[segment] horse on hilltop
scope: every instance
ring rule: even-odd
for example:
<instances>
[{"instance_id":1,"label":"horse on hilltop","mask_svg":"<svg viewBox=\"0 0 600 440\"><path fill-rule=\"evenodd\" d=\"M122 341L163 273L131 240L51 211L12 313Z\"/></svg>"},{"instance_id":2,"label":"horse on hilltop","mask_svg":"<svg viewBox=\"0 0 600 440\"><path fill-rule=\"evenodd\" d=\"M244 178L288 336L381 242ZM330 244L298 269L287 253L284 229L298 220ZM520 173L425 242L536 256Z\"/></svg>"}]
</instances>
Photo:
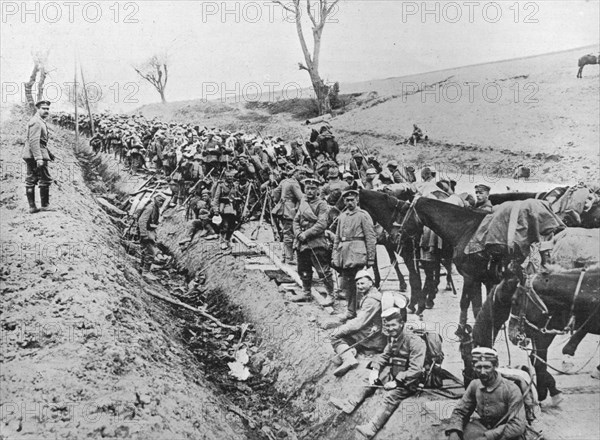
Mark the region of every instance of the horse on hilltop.
<instances>
[{"instance_id":1,"label":"horse on hilltop","mask_svg":"<svg viewBox=\"0 0 600 440\"><path fill-rule=\"evenodd\" d=\"M579 59L578 61L578 65L579 69L577 74L577 78L582 78L582 73L584 66L589 65L591 65L600 64L600 53L598 56L591 54L587 54Z\"/></svg>"}]
</instances>

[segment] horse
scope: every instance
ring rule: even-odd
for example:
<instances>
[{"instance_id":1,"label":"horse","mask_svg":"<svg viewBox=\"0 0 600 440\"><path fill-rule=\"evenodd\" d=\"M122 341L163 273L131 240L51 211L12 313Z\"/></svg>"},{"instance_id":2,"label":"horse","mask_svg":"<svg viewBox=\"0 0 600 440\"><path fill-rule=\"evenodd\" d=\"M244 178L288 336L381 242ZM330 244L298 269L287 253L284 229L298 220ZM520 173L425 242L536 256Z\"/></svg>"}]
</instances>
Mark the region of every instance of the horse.
<instances>
[{"instance_id":1,"label":"horse","mask_svg":"<svg viewBox=\"0 0 600 440\"><path fill-rule=\"evenodd\" d=\"M322 134L327 130L323 130L324 127L322 127L320 132L314 129L312 129L308 144L310 143L312 148L312 154L316 153L315 149L316 150L321 153L327 156L335 162L337 163L337 156L339 153L339 145L334 136L332 135Z\"/></svg>"},{"instance_id":2,"label":"horse","mask_svg":"<svg viewBox=\"0 0 600 440\"><path fill-rule=\"evenodd\" d=\"M557 187L549 191L541 192L516 192L502 193L490 194L489 199L492 205L499 205L505 202L514 201L518 201L530 199L538 199L552 202L556 200L566 192L569 187Z\"/></svg>"},{"instance_id":3,"label":"horse","mask_svg":"<svg viewBox=\"0 0 600 440\"><path fill-rule=\"evenodd\" d=\"M369 213L374 222L380 225L388 235L379 234L377 244L383 245L387 252L391 263L395 270L399 281L400 291L405 292L407 288L406 281L400 269L396 254L399 253L406 265L409 272L409 283L411 287L411 296L421 294L421 280L418 268L415 263L413 242L403 242L399 234L399 227L394 225L399 210L404 201L385 193L363 189L359 189L359 207ZM381 276L376 258L374 268L375 284L378 288L381 284ZM340 196L334 206L338 213L343 210L343 200ZM412 193L406 192L403 197L412 199Z\"/></svg>"},{"instance_id":4,"label":"horse","mask_svg":"<svg viewBox=\"0 0 600 440\"><path fill-rule=\"evenodd\" d=\"M590 64L588 65L600 64L600 55L596 56L592 54L589 54L582 57L578 60L578 65L579 69L577 74L577 78L582 78L582 74L583 68L584 66Z\"/></svg>"},{"instance_id":5,"label":"horse","mask_svg":"<svg viewBox=\"0 0 600 440\"><path fill-rule=\"evenodd\" d=\"M494 267L490 264L490 259L486 252L480 252L466 255L464 250L487 214L479 211L454 205L435 199L420 197L411 204L403 207L400 213L404 218L401 229L401 236L415 238L421 233L423 226L427 226L445 242L454 248L454 254L453 259L458 271L464 278L464 284L461 299L461 311L468 309L469 302L473 303L475 317L481 306L481 283L486 286L487 292L491 291L492 286L499 281Z\"/></svg>"},{"instance_id":6,"label":"horse","mask_svg":"<svg viewBox=\"0 0 600 440\"><path fill-rule=\"evenodd\" d=\"M543 372L549 367L555 369L547 363L547 351L555 336L574 332L561 351L565 355L573 356L579 344L586 334L600 334L600 297L599 292L600 268L596 266L586 271L579 269L538 274L533 277L528 287L518 286L512 298L512 305L509 326L509 338L515 344L531 334L538 336L532 339L533 349L531 354L532 362L536 368ZM550 374L546 372L543 378Z\"/></svg>"},{"instance_id":7,"label":"horse","mask_svg":"<svg viewBox=\"0 0 600 440\"><path fill-rule=\"evenodd\" d=\"M513 297L521 281L520 277L514 272L509 270L504 273L504 277L500 283L494 287L492 291L485 301L473 327L472 344L470 346L466 337L461 338L461 353L465 369L463 373L465 381L465 387L475 376L472 365L471 352L472 346L481 346L492 348L498 334L510 316L513 305ZM540 362L532 353L530 357L536 374L538 398L542 402L550 392L551 397L560 394L553 376L548 372L545 362L547 354L547 348L556 335L537 332L528 332L528 336L536 350L536 355L545 360Z\"/></svg>"}]
</instances>

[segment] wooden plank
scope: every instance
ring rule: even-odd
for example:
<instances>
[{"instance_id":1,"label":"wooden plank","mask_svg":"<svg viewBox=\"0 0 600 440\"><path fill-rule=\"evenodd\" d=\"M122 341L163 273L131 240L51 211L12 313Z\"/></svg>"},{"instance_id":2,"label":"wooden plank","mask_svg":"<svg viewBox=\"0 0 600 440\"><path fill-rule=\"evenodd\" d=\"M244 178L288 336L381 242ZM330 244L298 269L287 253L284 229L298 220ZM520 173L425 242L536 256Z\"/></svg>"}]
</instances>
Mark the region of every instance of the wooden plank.
<instances>
[{"instance_id":1,"label":"wooden plank","mask_svg":"<svg viewBox=\"0 0 600 440\"><path fill-rule=\"evenodd\" d=\"M302 282L297 272L289 266L284 264L279 258L269 251L269 249L261 243L254 242L245 236L240 231L235 231L233 236L243 244L250 248L257 247L262 250L262 252L270 258L277 267L288 275L298 286L302 286ZM333 307L325 305L325 300L317 290L313 287L311 290L311 295L317 303L331 314L334 313Z\"/></svg>"},{"instance_id":2,"label":"wooden plank","mask_svg":"<svg viewBox=\"0 0 600 440\"><path fill-rule=\"evenodd\" d=\"M115 214L122 216L126 216L127 214L126 212L118 208L111 203L105 199L101 197L97 197L96 199L99 204L103 207Z\"/></svg>"},{"instance_id":3,"label":"wooden plank","mask_svg":"<svg viewBox=\"0 0 600 440\"><path fill-rule=\"evenodd\" d=\"M246 264L245 267L246 270L257 270L262 271L271 270L275 270L279 269L275 266L271 264Z\"/></svg>"}]
</instances>

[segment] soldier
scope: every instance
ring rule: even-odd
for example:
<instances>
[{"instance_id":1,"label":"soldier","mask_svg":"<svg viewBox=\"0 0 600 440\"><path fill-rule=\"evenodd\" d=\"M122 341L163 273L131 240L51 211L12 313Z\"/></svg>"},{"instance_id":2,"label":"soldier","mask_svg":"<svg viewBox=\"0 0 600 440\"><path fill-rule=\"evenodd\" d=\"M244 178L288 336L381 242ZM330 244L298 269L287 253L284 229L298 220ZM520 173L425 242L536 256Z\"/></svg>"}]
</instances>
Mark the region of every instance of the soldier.
<instances>
[{"instance_id":1,"label":"soldier","mask_svg":"<svg viewBox=\"0 0 600 440\"><path fill-rule=\"evenodd\" d=\"M356 427L357 431L368 439L372 438L384 425L402 401L413 395L417 392L425 361L426 349L425 343L421 337L404 328L404 320L400 309L393 307L384 311L382 315L383 329L388 338L386 347L381 355L371 363L372 370L369 376L369 386L363 386L356 395L346 399L330 399L330 403L337 408L348 414L352 413L365 399L375 393L375 385L382 385L386 392L384 405L370 421L365 424Z\"/></svg>"},{"instance_id":2,"label":"soldier","mask_svg":"<svg viewBox=\"0 0 600 440\"><path fill-rule=\"evenodd\" d=\"M149 271L153 260L158 251L156 247L156 233L155 231L159 223L160 209L166 199L165 195L161 193L155 195L152 201L146 205L139 217L138 222L140 240L142 247L140 274L144 271Z\"/></svg>"},{"instance_id":3,"label":"soldier","mask_svg":"<svg viewBox=\"0 0 600 440\"><path fill-rule=\"evenodd\" d=\"M480 184L475 186L476 201L475 208L481 211L488 213L492 213L493 206L489 200L489 195L491 188L484 184Z\"/></svg>"},{"instance_id":4,"label":"soldier","mask_svg":"<svg viewBox=\"0 0 600 440\"><path fill-rule=\"evenodd\" d=\"M103 136L101 132L96 132L92 138L90 139L89 143L92 148L92 149L95 154L99 154L101 151L104 141Z\"/></svg>"},{"instance_id":5,"label":"soldier","mask_svg":"<svg viewBox=\"0 0 600 440\"><path fill-rule=\"evenodd\" d=\"M295 140L291 142L291 146L290 161L295 165L300 166L304 165L305 161L308 157L304 150L302 148L302 140Z\"/></svg>"},{"instance_id":6,"label":"soldier","mask_svg":"<svg viewBox=\"0 0 600 440\"><path fill-rule=\"evenodd\" d=\"M461 400L453 411L450 421L450 426L445 432L449 440L471 440L484 439L507 440L520 440L525 432L527 424L522 393L518 386L511 381L503 378L496 370L498 366L498 355L495 349L483 347L478 347L472 350L473 366L479 378L470 382ZM479 418L475 420L469 420L473 412L477 412Z\"/></svg>"},{"instance_id":7,"label":"soldier","mask_svg":"<svg viewBox=\"0 0 600 440\"><path fill-rule=\"evenodd\" d=\"M382 294L374 285L373 277L367 270L362 270L357 273L355 278L357 290L363 297L356 317L335 329L331 336L333 349L340 356L333 361L339 366L334 372L335 377L341 377L359 364L355 358L356 350L349 347L356 344L368 351L379 353L383 350L386 344L386 337L381 333L382 327L381 315L382 309Z\"/></svg>"},{"instance_id":8,"label":"soldier","mask_svg":"<svg viewBox=\"0 0 600 440\"><path fill-rule=\"evenodd\" d=\"M347 312L341 318L350 319L355 318L358 302L355 279L357 272L365 267L372 267L374 264L376 248L376 237L371 216L365 211L358 207L358 190L347 190L342 195L346 209L339 215L333 247L332 264L341 274L341 283L340 288L345 295L347 302Z\"/></svg>"},{"instance_id":9,"label":"soldier","mask_svg":"<svg viewBox=\"0 0 600 440\"><path fill-rule=\"evenodd\" d=\"M274 192L273 196L273 200L276 204L273 210L273 214L281 217L282 221L283 237L284 248L283 261L289 264L296 264L293 245L294 243L293 220L296 215L298 206L303 195L300 185L301 173L305 172L303 167L296 167L290 177L283 179Z\"/></svg>"},{"instance_id":10,"label":"soldier","mask_svg":"<svg viewBox=\"0 0 600 440\"><path fill-rule=\"evenodd\" d=\"M366 177L364 187L369 190L374 190L376 191L382 189L384 185L383 185L381 181L378 177L378 171L374 168L369 168L366 173Z\"/></svg>"},{"instance_id":11,"label":"soldier","mask_svg":"<svg viewBox=\"0 0 600 440\"><path fill-rule=\"evenodd\" d=\"M407 143L412 143L414 147L422 138L423 140L423 133L421 129L415 124L413 124L413 132L411 136L407 141Z\"/></svg>"},{"instance_id":12,"label":"soldier","mask_svg":"<svg viewBox=\"0 0 600 440\"><path fill-rule=\"evenodd\" d=\"M422 196L428 196L433 193L440 190L436 183L436 178L437 172L433 167L429 166L425 166L421 171L421 176L422 182L416 184L416 189L418 194Z\"/></svg>"},{"instance_id":13,"label":"soldier","mask_svg":"<svg viewBox=\"0 0 600 440\"><path fill-rule=\"evenodd\" d=\"M366 175L366 171L369 167L367 161L363 155L359 151L356 147L351 149L352 158L350 161L350 171L354 179L358 180L363 181Z\"/></svg>"},{"instance_id":14,"label":"soldier","mask_svg":"<svg viewBox=\"0 0 600 440\"><path fill-rule=\"evenodd\" d=\"M224 240L221 244L221 249L225 250L229 247L229 243L235 229L237 220L237 213L235 204L241 200L234 181L235 171L225 171L225 181L219 182L217 186L212 204L213 213L219 213L222 219L220 230L221 235Z\"/></svg>"},{"instance_id":15,"label":"soldier","mask_svg":"<svg viewBox=\"0 0 600 440\"><path fill-rule=\"evenodd\" d=\"M212 209L212 205L210 197L210 191L206 188L201 191L201 196L195 196L190 200L188 209L192 211L194 218L189 225L188 236L179 242L179 245L184 246L192 241L197 232L199 237L215 238L216 232L211 222Z\"/></svg>"},{"instance_id":16,"label":"soldier","mask_svg":"<svg viewBox=\"0 0 600 440\"><path fill-rule=\"evenodd\" d=\"M330 263L331 253L329 243L326 234L329 208L326 202L318 196L319 181L314 179L304 179L305 194L300 203L293 221L293 231L296 241L296 246L298 254L298 264L297 269L303 285L303 295L293 301L305 301L310 300L313 274L313 268L324 283L327 294L327 301L323 305L333 305L333 297L334 285Z\"/></svg>"},{"instance_id":17,"label":"soldier","mask_svg":"<svg viewBox=\"0 0 600 440\"><path fill-rule=\"evenodd\" d=\"M26 191L29 207L29 212L32 214L41 211L52 211L53 209L49 207L49 188L52 182L48 167L48 161L53 160L54 157L47 147L48 141L48 129L45 121L49 114L50 102L46 100L36 102L37 112L30 118L27 128L27 138L22 153L22 157L26 163L27 169L27 175L25 181ZM37 208L35 200L35 186L39 184L41 208Z\"/></svg>"},{"instance_id":18,"label":"soldier","mask_svg":"<svg viewBox=\"0 0 600 440\"><path fill-rule=\"evenodd\" d=\"M401 173L398 162L395 160L391 160L387 165L388 170L389 170L392 175L392 180L393 178L394 183L411 183L409 178Z\"/></svg>"},{"instance_id":19,"label":"soldier","mask_svg":"<svg viewBox=\"0 0 600 440\"><path fill-rule=\"evenodd\" d=\"M337 189L344 190L348 186L346 181L342 181L339 177L339 169L337 166L329 167L328 176L328 183L323 186L321 192L321 197L326 198L330 194Z\"/></svg>"}]
</instances>

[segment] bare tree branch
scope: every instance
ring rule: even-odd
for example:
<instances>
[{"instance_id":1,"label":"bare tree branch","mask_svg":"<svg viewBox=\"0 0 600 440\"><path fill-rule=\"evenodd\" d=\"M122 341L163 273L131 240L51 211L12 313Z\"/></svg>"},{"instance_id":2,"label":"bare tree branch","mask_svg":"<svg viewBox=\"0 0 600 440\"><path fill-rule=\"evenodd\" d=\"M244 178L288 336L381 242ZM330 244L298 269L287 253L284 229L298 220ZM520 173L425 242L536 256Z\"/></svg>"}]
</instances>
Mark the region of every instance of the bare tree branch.
<instances>
[{"instance_id":1,"label":"bare tree branch","mask_svg":"<svg viewBox=\"0 0 600 440\"><path fill-rule=\"evenodd\" d=\"M133 68L139 76L151 84L157 91L161 97L161 102L166 103L165 93L168 77L168 69L167 54L160 56L156 53L140 66L132 66Z\"/></svg>"},{"instance_id":2,"label":"bare tree branch","mask_svg":"<svg viewBox=\"0 0 600 440\"><path fill-rule=\"evenodd\" d=\"M273 0L273 2L279 5L284 9L295 14L297 12L293 9L292 9L284 4L282 1L278 0Z\"/></svg>"}]
</instances>

